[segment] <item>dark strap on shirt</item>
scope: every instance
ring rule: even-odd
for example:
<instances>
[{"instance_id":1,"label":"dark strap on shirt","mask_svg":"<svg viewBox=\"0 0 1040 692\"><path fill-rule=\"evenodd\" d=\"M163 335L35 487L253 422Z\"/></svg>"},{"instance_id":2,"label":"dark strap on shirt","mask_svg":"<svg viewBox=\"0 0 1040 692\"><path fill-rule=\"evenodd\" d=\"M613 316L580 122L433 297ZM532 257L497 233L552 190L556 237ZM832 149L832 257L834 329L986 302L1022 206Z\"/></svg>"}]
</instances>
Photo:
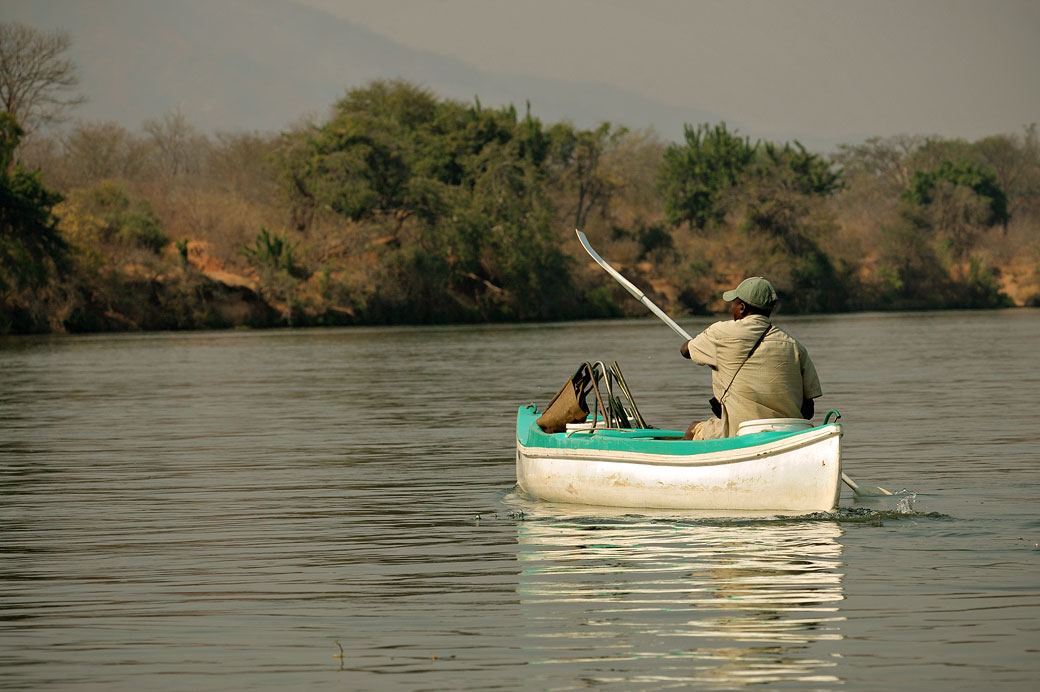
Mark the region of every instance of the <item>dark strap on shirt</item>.
<instances>
[{"instance_id":1,"label":"dark strap on shirt","mask_svg":"<svg viewBox=\"0 0 1040 692\"><path fill-rule=\"evenodd\" d=\"M764 330L747 355L735 372L729 384L726 388L722 396L719 400L721 402L725 397L740 371L744 365L750 358L769 332L774 328L773 325L769 325L766 330Z\"/></svg>"}]
</instances>

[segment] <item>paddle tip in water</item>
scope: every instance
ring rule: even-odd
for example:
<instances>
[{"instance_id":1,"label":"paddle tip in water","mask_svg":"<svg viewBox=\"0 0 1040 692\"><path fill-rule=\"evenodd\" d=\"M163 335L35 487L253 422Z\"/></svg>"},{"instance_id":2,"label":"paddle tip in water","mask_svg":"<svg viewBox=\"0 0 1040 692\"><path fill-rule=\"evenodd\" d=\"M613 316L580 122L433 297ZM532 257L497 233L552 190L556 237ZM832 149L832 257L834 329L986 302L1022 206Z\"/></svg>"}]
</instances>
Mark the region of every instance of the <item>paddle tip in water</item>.
<instances>
[{"instance_id":1,"label":"paddle tip in water","mask_svg":"<svg viewBox=\"0 0 1040 692\"><path fill-rule=\"evenodd\" d=\"M863 486L858 484L843 472L841 475L842 479L853 491L856 496L890 496L894 493L878 486Z\"/></svg>"},{"instance_id":2,"label":"paddle tip in water","mask_svg":"<svg viewBox=\"0 0 1040 692\"><path fill-rule=\"evenodd\" d=\"M892 492L878 486L863 486L862 485L854 489L854 494L858 496L890 496L894 494Z\"/></svg>"}]
</instances>

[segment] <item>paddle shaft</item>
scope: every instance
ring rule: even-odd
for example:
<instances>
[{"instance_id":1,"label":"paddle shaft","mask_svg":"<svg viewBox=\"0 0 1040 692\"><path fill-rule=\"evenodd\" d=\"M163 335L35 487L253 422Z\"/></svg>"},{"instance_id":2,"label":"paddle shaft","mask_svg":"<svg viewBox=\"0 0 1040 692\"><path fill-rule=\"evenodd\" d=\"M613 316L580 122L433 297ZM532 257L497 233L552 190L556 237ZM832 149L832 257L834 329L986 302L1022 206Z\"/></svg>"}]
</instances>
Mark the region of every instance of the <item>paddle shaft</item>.
<instances>
[{"instance_id":1,"label":"paddle shaft","mask_svg":"<svg viewBox=\"0 0 1040 692\"><path fill-rule=\"evenodd\" d=\"M692 340L691 335L684 330L662 310L647 297L644 293L610 265L591 247L584 233L576 229L577 237L588 254L631 294L682 338L686 341Z\"/></svg>"}]
</instances>

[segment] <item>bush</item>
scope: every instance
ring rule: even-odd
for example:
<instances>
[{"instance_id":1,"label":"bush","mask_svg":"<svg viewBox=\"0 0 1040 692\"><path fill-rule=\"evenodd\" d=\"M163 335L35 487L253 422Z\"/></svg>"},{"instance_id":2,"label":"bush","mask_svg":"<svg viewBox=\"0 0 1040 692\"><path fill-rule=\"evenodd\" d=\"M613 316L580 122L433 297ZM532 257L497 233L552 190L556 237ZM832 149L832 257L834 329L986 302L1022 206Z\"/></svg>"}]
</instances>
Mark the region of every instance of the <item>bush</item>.
<instances>
[{"instance_id":1,"label":"bush","mask_svg":"<svg viewBox=\"0 0 1040 692\"><path fill-rule=\"evenodd\" d=\"M106 182L92 188L73 190L60 208L64 228L77 237L81 244L91 245L95 242L145 249L157 253L170 241L162 230L157 216L147 200L132 198L120 183Z\"/></svg>"}]
</instances>

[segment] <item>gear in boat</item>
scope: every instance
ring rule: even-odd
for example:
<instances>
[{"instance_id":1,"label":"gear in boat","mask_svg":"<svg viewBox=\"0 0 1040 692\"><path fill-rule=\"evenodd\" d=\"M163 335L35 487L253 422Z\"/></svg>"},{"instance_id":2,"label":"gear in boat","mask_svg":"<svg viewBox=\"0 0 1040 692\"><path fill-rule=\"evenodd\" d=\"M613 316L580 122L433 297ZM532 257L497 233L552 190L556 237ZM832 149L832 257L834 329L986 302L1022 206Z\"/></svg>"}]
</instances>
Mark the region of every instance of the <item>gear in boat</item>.
<instances>
[{"instance_id":1,"label":"gear in boat","mask_svg":"<svg viewBox=\"0 0 1040 692\"><path fill-rule=\"evenodd\" d=\"M573 376L569 378L553 398L537 421L538 426L547 433L594 429L652 429L640 413L619 366L614 360L608 368L601 360L594 363L586 361L581 364ZM594 407L590 410L588 398L591 393L595 395Z\"/></svg>"}]
</instances>

